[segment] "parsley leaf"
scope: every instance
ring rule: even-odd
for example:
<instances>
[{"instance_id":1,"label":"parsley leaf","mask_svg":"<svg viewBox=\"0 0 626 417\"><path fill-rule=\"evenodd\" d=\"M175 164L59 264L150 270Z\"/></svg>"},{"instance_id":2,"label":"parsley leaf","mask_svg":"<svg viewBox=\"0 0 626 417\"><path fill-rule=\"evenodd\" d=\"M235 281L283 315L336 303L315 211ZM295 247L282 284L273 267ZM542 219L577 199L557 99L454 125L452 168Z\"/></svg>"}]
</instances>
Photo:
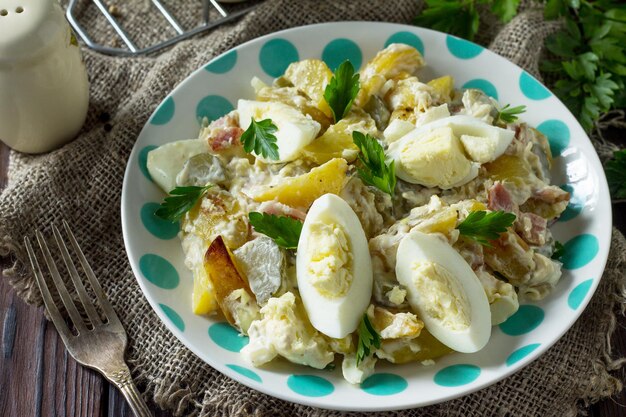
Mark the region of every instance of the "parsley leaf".
<instances>
[{"instance_id":1,"label":"parsley leaf","mask_svg":"<svg viewBox=\"0 0 626 417\"><path fill-rule=\"evenodd\" d=\"M492 247L489 241L498 239L501 233L505 232L507 228L511 226L516 219L516 215L512 213L501 211L487 212L482 210L480 211L473 211L456 227L460 232L460 234L472 239L485 246Z\"/></svg>"},{"instance_id":2,"label":"parsley leaf","mask_svg":"<svg viewBox=\"0 0 626 417\"><path fill-rule=\"evenodd\" d=\"M355 72L353 65L347 60L337 68L329 83L326 87L324 93L324 97L330 108L333 114L335 123L342 119L351 107L360 89L359 74Z\"/></svg>"},{"instance_id":3,"label":"parsley leaf","mask_svg":"<svg viewBox=\"0 0 626 417\"><path fill-rule=\"evenodd\" d=\"M564 246L561 242L557 241L555 241L554 248L554 250L551 256L551 259L556 260L560 260L563 256L565 254L565 250Z\"/></svg>"},{"instance_id":4,"label":"parsley leaf","mask_svg":"<svg viewBox=\"0 0 626 417\"><path fill-rule=\"evenodd\" d=\"M605 163L605 170L611 194L614 199L626 199L626 150L622 150L620 151L614 152L613 158Z\"/></svg>"},{"instance_id":5,"label":"parsley leaf","mask_svg":"<svg viewBox=\"0 0 626 417\"><path fill-rule=\"evenodd\" d=\"M381 340L380 336L374 328L369 319L366 312L360 322L358 328L358 337L359 335L356 359L357 367L368 356L372 353L372 347L380 348L381 344Z\"/></svg>"},{"instance_id":6,"label":"parsley leaf","mask_svg":"<svg viewBox=\"0 0 626 417\"><path fill-rule=\"evenodd\" d=\"M165 198L163 202L154 214L158 217L171 222L176 222L188 211L193 208L196 204L206 193L213 185L210 184L204 187L193 186L181 187L177 187L170 191L170 196Z\"/></svg>"},{"instance_id":7,"label":"parsley leaf","mask_svg":"<svg viewBox=\"0 0 626 417\"><path fill-rule=\"evenodd\" d=\"M264 234L273 239L278 245L287 249L293 249L297 248L303 224L301 221L285 216L278 216L266 213L252 212L249 215L250 223L257 232Z\"/></svg>"},{"instance_id":8,"label":"parsley leaf","mask_svg":"<svg viewBox=\"0 0 626 417\"><path fill-rule=\"evenodd\" d=\"M494 0L490 10L501 19L505 23L509 22L517 13L519 5L521 0Z\"/></svg>"},{"instance_id":9,"label":"parsley leaf","mask_svg":"<svg viewBox=\"0 0 626 417\"><path fill-rule=\"evenodd\" d=\"M361 165L358 169L359 176L365 184L371 185L392 196L394 192L396 184L395 165L393 161L389 164L385 164L385 154L383 148L374 137L354 130L352 134L354 144L359 148L360 152L358 156Z\"/></svg>"},{"instance_id":10,"label":"parsley leaf","mask_svg":"<svg viewBox=\"0 0 626 417\"><path fill-rule=\"evenodd\" d=\"M518 119L518 115L524 113L526 110L526 106L524 105L512 107L508 104L498 111L497 121L501 121L504 123L513 123Z\"/></svg>"},{"instance_id":11,"label":"parsley leaf","mask_svg":"<svg viewBox=\"0 0 626 417\"><path fill-rule=\"evenodd\" d=\"M421 26L430 28L468 39L472 40L478 31L479 25L479 15L474 4L475 2L471 0L457 1L459 0L426 0L426 7L423 12L414 19L414 24Z\"/></svg>"},{"instance_id":12,"label":"parsley leaf","mask_svg":"<svg viewBox=\"0 0 626 417\"><path fill-rule=\"evenodd\" d=\"M260 155L266 158L277 160L279 159L278 147L276 143L277 139L273 134L278 130L277 126L269 119L262 120L258 122L251 118L251 124L241 136L241 141L246 152L251 153L253 150L256 155Z\"/></svg>"}]
</instances>

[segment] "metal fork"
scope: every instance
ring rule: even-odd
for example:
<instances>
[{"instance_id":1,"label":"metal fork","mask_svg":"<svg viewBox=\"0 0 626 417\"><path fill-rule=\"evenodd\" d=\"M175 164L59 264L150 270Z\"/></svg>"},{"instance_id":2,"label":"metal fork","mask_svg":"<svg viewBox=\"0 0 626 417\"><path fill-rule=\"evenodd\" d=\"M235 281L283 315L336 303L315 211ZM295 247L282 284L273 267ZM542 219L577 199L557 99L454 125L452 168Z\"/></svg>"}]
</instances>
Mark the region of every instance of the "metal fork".
<instances>
[{"instance_id":1,"label":"metal fork","mask_svg":"<svg viewBox=\"0 0 626 417\"><path fill-rule=\"evenodd\" d=\"M24 238L31 265L46 308L67 349L76 361L101 373L121 391L136 416L141 417L148 417L152 416L133 381L128 367L124 359L124 354L127 344L127 335L117 315L108 300L69 227L67 222L63 221L63 227L107 319L103 322L90 299L59 230L54 226L52 227L55 239L77 293L93 328L89 328L81 316L63 281L42 234L36 230L36 237L53 281L64 306L69 314L77 335L70 330L53 299L28 237Z\"/></svg>"}]
</instances>

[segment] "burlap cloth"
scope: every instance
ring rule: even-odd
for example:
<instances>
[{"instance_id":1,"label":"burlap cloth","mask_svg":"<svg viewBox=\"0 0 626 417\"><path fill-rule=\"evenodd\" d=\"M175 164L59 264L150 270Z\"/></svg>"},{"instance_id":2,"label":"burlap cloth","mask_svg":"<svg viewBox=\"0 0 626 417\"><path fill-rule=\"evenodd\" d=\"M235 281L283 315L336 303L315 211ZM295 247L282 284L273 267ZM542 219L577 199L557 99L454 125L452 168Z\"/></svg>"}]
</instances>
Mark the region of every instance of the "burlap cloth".
<instances>
[{"instance_id":1,"label":"burlap cloth","mask_svg":"<svg viewBox=\"0 0 626 417\"><path fill-rule=\"evenodd\" d=\"M127 357L135 379L148 400L179 415L210 416L334 416L342 414L284 402L252 390L218 373L187 350L161 323L142 294L128 263L122 240L120 216L120 201L123 173L132 147L142 127L158 104L181 80L215 56L247 40L281 29L312 23L337 20L365 20L410 23L422 4L413 0L307 1L269 0L243 19L201 37L182 43L157 56L146 58L112 58L85 50L85 58L91 81L91 99L87 122L78 138L57 151L41 156L28 156L13 152L10 159L9 184L0 196L0 255L15 263L6 273L18 294L29 303L40 306L41 300L32 276L25 266L26 259L22 239L37 229L50 233L50 225L64 218L69 221L95 271L126 328L130 342ZM616 323L614 311L624 308L624 273L626 266L626 240L616 229L607 268L596 294L582 316L565 336L541 358L506 380L461 399L425 408L380 415L397 416L574 416L587 404L616 393L621 389L621 382L608 373L623 364L611 356L610 337ZM538 10L527 10L504 27L488 24L478 40L535 75L544 37L556 27L554 23L544 23ZM147 16L145 1L118 1L122 20L130 33L140 33L140 46L165 33L162 19ZM81 18L91 34L115 44L113 31L107 28L93 7L83 7ZM169 4L184 25L190 27L199 22L199 1L180 0Z\"/></svg>"}]
</instances>

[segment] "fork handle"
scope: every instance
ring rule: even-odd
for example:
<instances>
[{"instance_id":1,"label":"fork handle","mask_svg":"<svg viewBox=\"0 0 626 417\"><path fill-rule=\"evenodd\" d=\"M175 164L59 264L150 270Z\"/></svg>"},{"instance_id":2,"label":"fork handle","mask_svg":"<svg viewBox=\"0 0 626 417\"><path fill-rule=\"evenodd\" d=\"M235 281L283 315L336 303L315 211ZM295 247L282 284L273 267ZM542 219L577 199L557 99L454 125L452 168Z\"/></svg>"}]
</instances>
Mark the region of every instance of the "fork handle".
<instances>
[{"instance_id":1,"label":"fork handle","mask_svg":"<svg viewBox=\"0 0 626 417\"><path fill-rule=\"evenodd\" d=\"M145 402L141 396L135 384L132 379L129 368L124 364L123 368L109 375L109 379L114 383L121 392L127 401L136 417L153 417Z\"/></svg>"}]
</instances>

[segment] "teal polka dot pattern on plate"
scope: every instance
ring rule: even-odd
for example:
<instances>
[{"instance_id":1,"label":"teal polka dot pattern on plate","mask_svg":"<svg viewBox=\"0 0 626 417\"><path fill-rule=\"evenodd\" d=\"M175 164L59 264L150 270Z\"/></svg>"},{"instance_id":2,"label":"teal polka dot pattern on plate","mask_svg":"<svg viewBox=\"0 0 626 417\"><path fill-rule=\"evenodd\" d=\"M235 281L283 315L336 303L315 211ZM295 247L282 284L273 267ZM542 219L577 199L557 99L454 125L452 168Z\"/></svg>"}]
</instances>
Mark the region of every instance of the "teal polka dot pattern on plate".
<instances>
[{"instance_id":1,"label":"teal polka dot pattern on plate","mask_svg":"<svg viewBox=\"0 0 626 417\"><path fill-rule=\"evenodd\" d=\"M589 279L582 282L575 287L570 293L568 297L568 305L573 311L579 308L582 303L590 289L593 283L593 279Z\"/></svg>"},{"instance_id":2,"label":"teal polka dot pattern on plate","mask_svg":"<svg viewBox=\"0 0 626 417\"><path fill-rule=\"evenodd\" d=\"M262 379L261 378L258 374L251 370L247 368L233 364L227 364L226 366L240 374L257 382L262 383Z\"/></svg>"},{"instance_id":3,"label":"teal polka dot pattern on plate","mask_svg":"<svg viewBox=\"0 0 626 417\"><path fill-rule=\"evenodd\" d=\"M287 40L280 38L267 41L260 50L259 58L260 64L266 74L272 77L280 77L291 63L299 60L299 53L295 46Z\"/></svg>"},{"instance_id":4,"label":"teal polka dot pattern on plate","mask_svg":"<svg viewBox=\"0 0 626 417\"><path fill-rule=\"evenodd\" d=\"M150 202L143 205L140 212L140 217L145 228L154 236L160 239L167 240L172 239L177 236L179 229L179 222L173 223L167 220L162 219L156 216L155 211L161 206L157 203Z\"/></svg>"},{"instance_id":5,"label":"teal polka dot pattern on plate","mask_svg":"<svg viewBox=\"0 0 626 417\"><path fill-rule=\"evenodd\" d=\"M478 89L482 91L489 96L494 97L492 98L498 99L498 93L496 87L490 82L484 79L474 79L465 83L462 87L466 89Z\"/></svg>"},{"instance_id":6,"label":"teal polka dot pattern on plate","mask_svg":"<svg viewBox=\"0 0 626 417\"><path fill-rule=\"evenodd\" d=\"M553 157L557 157L561 155L562 151L569 145L570 139L570 131L567 125L563 121L552 119L543 122L537 126L537 129L547 137L550 145L550 149Z\"/></svg>"},{"instance_id":7,"label":"teal polka dot pattern on plate","mask_svg":"<svg viewBox=\"0 0 626 417\"><path fill-rule=\"evenodd\" d=\"M313 375L290 375L287 380L288 387L294 392L307 397L322 397L331 394L334 390L333 384L329 381L321 377Z\"/></svg>"},{"instance_id":8,"label":"teal polka dot pattern on plate","mask_svg":"<svg viewBox=\"0 0 626 417\"><path fill-rule=\"evenodd\" d=\"M369 377L362 382L361 387L364 391L370 394L380 396L384 396L396 394L402 392L408 387L408 383L405 379L398 375L389 373L377 373Z\"/></svg>"},{"instance_id":9,"label":"teal polka dot pattern on plate","mask_svg":"<svg viewBox=\"0 0 626 417\"><path fill-rule=\"evenodd\" d=\"M357 71L362 65L362 53L360 47L354 42L348 39L343 38L339 38L328 43L325 47L322 54L322 59L332 71L336 70L338 66L346 60L349 60Z\"/></svg>"},{"instance_id":10,"label":"teal polka dot pattern on plate","mask_svg":"<svg viewBox=\"0 0 626 417\"><path fill-rule=\"evenodd\" d=\"M201 121L205 116L209 122L216 120L228 113L234 109L232 103L222 96L216 95L209 95L200 100L196 108L196 116L198 121Z\"/></svg>"},{"instance_id":11,"label":"teal polka dot pattern on plate","mask_svg":"<svg viewBox=\"0 0 626 417\"><path fill-rule=\"evenodd\" d=\"M512 336L519 336L530 332L539 326L542 322L545 316L543 309L533 305L521 305L516 313L511 316L503 323L499 325L499 326L503 333Z\"/></svg>"},{"instance_id":12,"label":"teal polka dot pattern on plate","mask_svg":"<svg viewBox=\"0 0 626 417\"><path fill-rule=\"evenodd\" d=\"M527 98L534 100L542 100L548 98L551 94L549 90L545 87L538 81L525 71L522 71L519 80L519 85L522 92Z\"/></svg>"},{"instance_id":13,"label":"teal polka dot pattern on plate","mask_svg":"<svg viewBox=\"0 0 626 417\"><path fill-rule=\"evenodd\" d=\"M175 289L179 284L179 275L173 265L165 259L160 256L153 254L145 254L140 259L139 263L140 271L147 280L158 287L164 289Z\"/></svg>"},{"instance_id":14,"label":"teal polka dot pattern on plate","mask_svg":"<svg viewBox=\"0 0 626 417\"><path fill-rule=\"evenodd\" d=\"M385 47L386 47L393 43L399 43L406 44L413 47L419 51L423 55L425 54L424 45L420 37L413 33L404 31L396 33L389 37L385 43Z\"/></svg>"},{"instance_id":15,"label":"teal polka dot pattern on plate","mask_svg":"<svg viewBox=\"0 0 626 417\"><path fill-rule=\"evenodd\" d=\"M594 235L588 234L582 234L577 236L576 236L564 244L564 254L561 260L563 263L563 268L570 270L578 269L588 264L596 255L599 249L598 239Z\"/></svg>"},{"instance_id":16,"label":"teal polka dot pattern on plate","mask_svg":"<svg viewBox=\"0 0 626 417\"><path fill-rule=\"evenodd\" d=\"M446 39L446 43L447 47L451 54L458 58L463 59L470 59L476 57L485 49L481 46L466 40L449 35L447 35Z\"/></svg>"},{"instance_id":17,"label":"teal polka dot pattern on plate","mask_svg":"<svg viewBox=\"0 0 626 417\"><path fill-rule=\"evenodd\" d=\"M162 102L157 110L149 122L154 125L164 125L168 123L172 119L174 115L176 106L173 98L169 97L163 102Z\"/></svg>"},{"instance_id":18,"label":"teal polka dot pattern on plate","mask_svg":"<svg viewBox=\"0 0 626 417\"><path fill-rule=\"evenodd\" d=\"M141 150L138 155L138 160L139 166L141 171L148 180L152 181L152 179L149 173L147 166L147 161L148 153L152 150L157 148L158 147L154 145L150 145L141 149Z\"/></svg>"},{"instance_id":19,"label":"teal polka dot pattern on plate","mask_svg":"<svg viewBox=\"0 0 626 417\"><path fill-rule=\"evenodd\" d=\"M568 221L574 218L580 214L583 208L583 204L578 195L574 193L574 189L570 184L565 184L559 187L570 194L570 199L568 204L566 208L562 213L558 220L562 222Z\"/></svg>"},{"instance_id":20,"label":"teal polka dot pattern on plate","mask_svg":"<svg viewBox=\"0 0 626 417\"><path fill-rule=\"evenodd\" d=\"M506 366L511 366L522 359L527 356L540 346L539 342L534 344L530 344L522 347L516 350L507 357L506 362Z\"/></svg>"},{"instance_id":21,"label":"teal polka dot pattern on plate","mask_svg":"<svg viewBox=\"0 0 626 417\"><path fill-rule=\"evenodd\" d=\"M219 57L208 64L203 68L212 73L219 74L223 74L228 72L233 69L237 61L238 56L236 50L232 50L227 53Z\"/></svg>"},{"instance_id":22,"label":"teal polka dot pattern on plate","mask_svg":"<svg viewBox=\"0 0 626 417\"><path fill-rule=\"evenodd\" d=\"M185 328L185 324L182 318L181 317L175 310L168 306L164 304L159 304L160 307L165 314L171 321L180 331L184 332Z\"/></svg>"},{"instance_id":23,"label":"teal polka dot pattern on plate","mask_svg":"<svg viewBox=\"0 0 626 417\"><path fill-rule=\"evenodd\" d=\"M442 369L435 374L434 378L434 382L438 385L445 387L456 387L468 384L476 380L480 376L481 370L478 366L467 364L457 364Z\"/></svg>"},{"instance_id":24,"label":"teal polka dot pattern on plate","mask_svg":"<svg viewBox=\"0 0 626 417\"><path fill-rule=\"evenodd\" d=\"M328 43L325 47L322 54L322 59L332 71L336 70L338 66L346 60L349 60L356 70L360 69L362 62L362 53L360 47L354 42L348 39L343 38L339 38Z\"/></svg>"},{"instance_id":25,"label":"teal polka dot pattern on plate","mask_svg":"<svg viewBox=\"0 0 626 417\"><path fill-rule=\"evenodd\" d=\"M248 336L241 336L239 332L227 323L223 322L213 324L209 328L208 333L211 340L223 349L233 352L239 352L242 348L248 344L249 340Z\"/></svg>"}]
</instances>

